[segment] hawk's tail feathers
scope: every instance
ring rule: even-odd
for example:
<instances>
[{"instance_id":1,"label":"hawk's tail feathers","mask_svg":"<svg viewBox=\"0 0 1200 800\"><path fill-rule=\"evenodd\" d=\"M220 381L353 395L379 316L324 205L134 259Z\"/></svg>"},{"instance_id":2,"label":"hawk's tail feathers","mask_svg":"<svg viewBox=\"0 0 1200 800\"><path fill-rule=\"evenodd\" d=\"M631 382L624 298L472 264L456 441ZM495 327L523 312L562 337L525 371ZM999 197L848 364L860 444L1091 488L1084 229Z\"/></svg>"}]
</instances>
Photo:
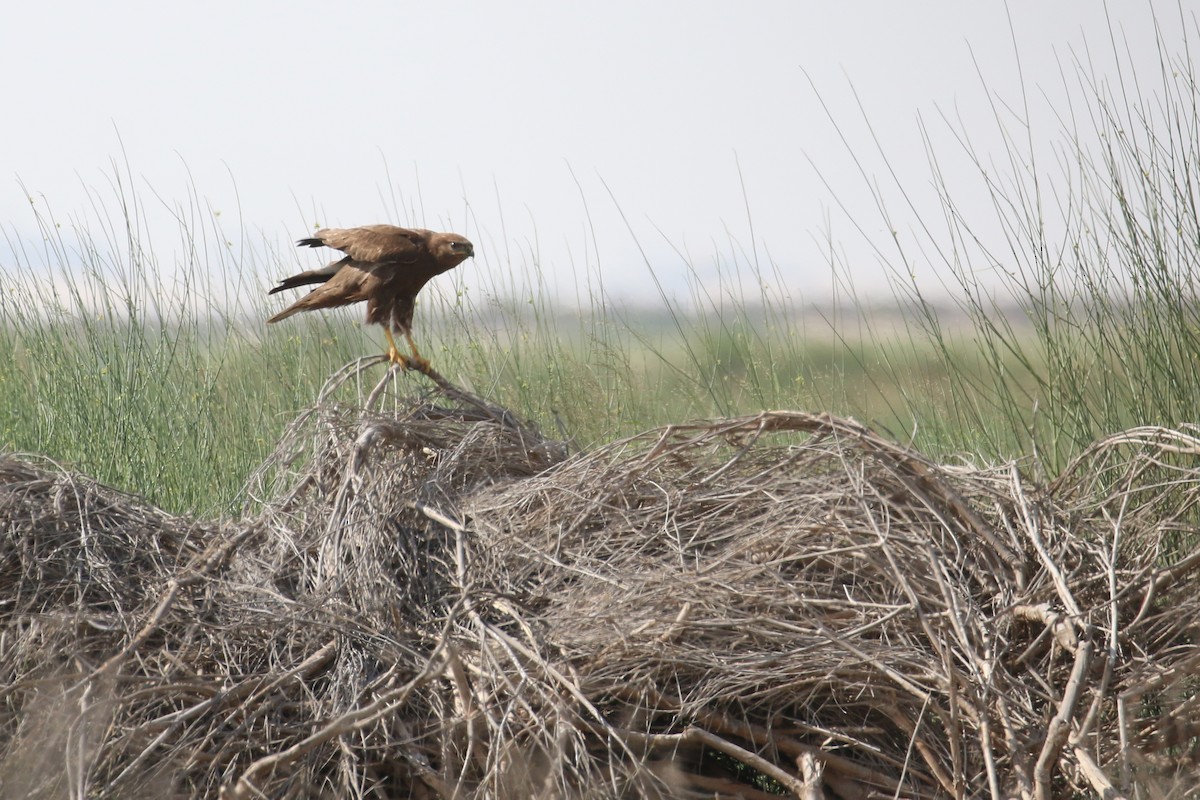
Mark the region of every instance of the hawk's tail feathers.
<instances>
[{"instance_id":1,"label":"hawk's tail feathers","mask_svg":"<svg viewBox=\"0 0 1200 800\"><path fill-rule=\"evenodd\" d=\"M287 318L305 309L296 306L292 306L274 315L265 321L269 324L278 322Z\"/></svg>"},{"instance_id":2,"label":"hawk's tail feathers","mask_svg":"<svg viewBox=\"0 0 1200 800\"><path fill-rule=\"evenodd\" d=\"M345 262L343 260L331 263L321 268L307 271L282 279L277 286L269 290L268 294L273 294L285 290L318 283L323 283L333 277Z\"/></svg>"},{"instance_id":3,"label":"hawk's tail feathers","mask_svg":"<svg viewBox=\"0 0 1200 800\"><path fill-rule=\"evenodd\" d=\"M305 238L297 241L297 246L318 247L324 246L324 242L318 238Z\"/></svg>"}]
</instances>

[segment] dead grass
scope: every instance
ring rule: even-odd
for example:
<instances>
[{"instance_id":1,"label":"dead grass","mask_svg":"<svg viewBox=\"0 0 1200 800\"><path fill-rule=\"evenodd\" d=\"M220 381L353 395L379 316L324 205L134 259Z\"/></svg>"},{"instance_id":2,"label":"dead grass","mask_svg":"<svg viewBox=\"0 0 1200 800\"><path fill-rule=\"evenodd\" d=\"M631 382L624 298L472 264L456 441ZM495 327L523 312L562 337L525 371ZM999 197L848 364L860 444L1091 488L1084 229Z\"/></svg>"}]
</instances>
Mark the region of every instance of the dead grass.
<instances>
[{"instance_id":1,"label":"dead grass","mask_svg":"<svg viewBox=\"0 0 1200 800\"><path fill-rule=\"evenodd\" d=\"M1048 484L1030 480L1034 465L939 465L846 419L790 411L667 427L579 455L497 408L445 384L420 396L395 395L409 380L385 381L360 397L351 390L370 360L339 375L314 408L297 419L247 487L254 511L238 521L198 522L172 517L53 465L10 456L0 460L0 765L3 797L714 797L1069 797L1077 793L1183 797L1198 783L1200 583L1196 581L1200 446L1192 431L1137 429L1098 443Z\"/></svg>"}]
</instances>

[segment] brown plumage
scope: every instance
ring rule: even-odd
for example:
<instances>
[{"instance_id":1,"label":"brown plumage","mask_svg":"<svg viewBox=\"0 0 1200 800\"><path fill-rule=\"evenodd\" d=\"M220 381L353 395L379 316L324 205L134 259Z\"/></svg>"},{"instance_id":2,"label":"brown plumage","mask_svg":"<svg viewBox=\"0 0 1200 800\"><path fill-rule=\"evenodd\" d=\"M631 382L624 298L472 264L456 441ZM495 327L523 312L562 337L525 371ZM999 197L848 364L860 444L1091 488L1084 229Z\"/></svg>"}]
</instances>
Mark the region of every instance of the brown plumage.
<instances>
[{"instance_id":1,"label":"brown plumage","mask_svg":"<svg viewBox=\"0 0 1200 800\"><path fill-rule=\"evenodd\" d=\"M312 284L322 284L284 310L268 319L268 323L277 322L301 311L337 307L365 300L367 304L366 322L382 325L389 344L388 359L394 363L405 364L392 336L393 330L404 335L419 366L427 370L429 362L420 356L411 334L415 299L421 288L434 276L452 269L473 254L473 244L461 235L385 225L371 225L357 228L318 230L313 237L299 240L297 245L312 247L327 246L345 253L345 257L319 269L306 271L282 280L269 294Z\"/></svg>"}]
</instances>

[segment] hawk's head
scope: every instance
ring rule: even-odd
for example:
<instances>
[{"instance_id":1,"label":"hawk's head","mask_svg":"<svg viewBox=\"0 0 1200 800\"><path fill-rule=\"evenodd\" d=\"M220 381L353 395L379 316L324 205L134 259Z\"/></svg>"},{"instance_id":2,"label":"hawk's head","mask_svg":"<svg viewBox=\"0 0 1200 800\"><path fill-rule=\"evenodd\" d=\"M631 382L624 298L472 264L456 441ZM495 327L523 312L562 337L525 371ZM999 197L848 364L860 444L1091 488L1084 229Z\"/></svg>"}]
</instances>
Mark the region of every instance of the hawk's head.
<instances>
[{"instance_id":1,"label":"hawk's head","mask_svg":"<svg viewBox=\"0 0 1200 800\"><path fill-rule=\"evenodd\" d=\"M433 236L430 243L430 249L440 265L444 270L453 268L466 259L474 255L473 244L463 236L452 233L438 233Z\"/></svg>"}]
</instances>

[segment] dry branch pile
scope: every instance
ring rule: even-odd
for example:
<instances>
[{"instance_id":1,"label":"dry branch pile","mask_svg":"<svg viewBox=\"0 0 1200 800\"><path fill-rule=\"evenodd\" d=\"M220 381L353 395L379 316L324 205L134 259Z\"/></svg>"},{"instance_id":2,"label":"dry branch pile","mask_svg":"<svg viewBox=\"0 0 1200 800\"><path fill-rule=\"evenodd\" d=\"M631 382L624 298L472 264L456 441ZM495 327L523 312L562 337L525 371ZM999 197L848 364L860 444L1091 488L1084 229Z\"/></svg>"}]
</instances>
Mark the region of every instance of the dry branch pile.
<instances>
[{"instance_id":1,"label":"dry branch pile","mask_svg":"<svg viewBox=\"0 0 1200 800\"><path fill-rule=\"evenodd\" d=\"M249 489L261 509L241 521L209 525L173 518L73 475L6 457L0 468L0 796L451 797L1059 797L1149 789L1182 797L1200 782L1200 599L1197 500L1200 495L1200 441L1185 432L1138 429L1099 443L1049 486L1034 486L1012 465L996 469L940 466L845 419L785 412L661 429L573 458L510 414L447 386L420 399L396 399L380 387L357 409L326 400L295 422Z\"/></svg>"}]
</instances>

